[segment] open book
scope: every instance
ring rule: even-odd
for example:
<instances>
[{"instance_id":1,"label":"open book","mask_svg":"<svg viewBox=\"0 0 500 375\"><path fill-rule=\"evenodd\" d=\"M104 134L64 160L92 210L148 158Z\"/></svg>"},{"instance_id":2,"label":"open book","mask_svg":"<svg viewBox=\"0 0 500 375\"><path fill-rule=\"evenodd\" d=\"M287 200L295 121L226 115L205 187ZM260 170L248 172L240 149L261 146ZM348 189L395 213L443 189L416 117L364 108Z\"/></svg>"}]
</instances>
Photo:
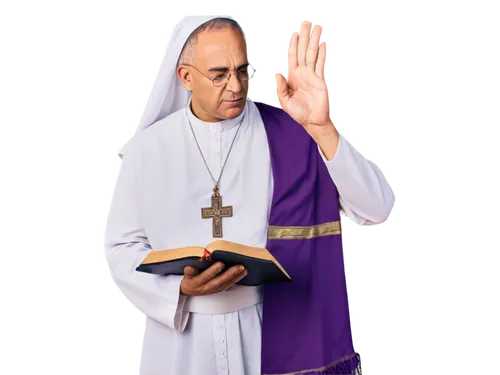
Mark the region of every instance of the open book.
<instances>
[{"instance_id":1,"label":"open book","mask_svg":"<svg viewBox=\"0 0 500 375\"><path fill-rule=\"evenodd\" d=\"M248 271L247 275L236 284L250 286L255 286L263 284L291 281L291 278L286 271L272 255L268 250L264 248L252 247L241 244L223 240L217 240L212 242L205 248L201 246L192 246L167 250L155 250L151 251L136 269L137 271L162 275L183 275L185 266L193 266L201 272L217 261L223 262L226 265L222 272L234 265L244 265Z\"/></svg>"}]
</instances>

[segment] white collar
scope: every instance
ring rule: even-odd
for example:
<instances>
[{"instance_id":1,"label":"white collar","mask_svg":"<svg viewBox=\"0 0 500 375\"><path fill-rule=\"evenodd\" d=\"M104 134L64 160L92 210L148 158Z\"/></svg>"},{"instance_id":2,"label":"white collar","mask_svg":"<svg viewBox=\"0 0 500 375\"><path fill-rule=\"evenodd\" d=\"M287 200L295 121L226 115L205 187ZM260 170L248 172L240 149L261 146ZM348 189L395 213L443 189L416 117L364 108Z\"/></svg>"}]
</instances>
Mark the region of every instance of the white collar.
<instances>
[{"instance_id":1,"label":"white collar","mask_svg":"<svg viewBox=\"0 0 500 375\"><path fill-rule=\"evenodd\" d=\"M236 117L231 119L227 119L219 122L207 122L200 119L194 115L190 107L191 99L193 97L190 97L187 103L186 108L186 112L189 120L194 128L198 131L208 131L212 133L216 133L226 131L239 124L245 114L246 114L248 105L248 98L246 101L243 111Z\"/></svg>"}]
</instances>

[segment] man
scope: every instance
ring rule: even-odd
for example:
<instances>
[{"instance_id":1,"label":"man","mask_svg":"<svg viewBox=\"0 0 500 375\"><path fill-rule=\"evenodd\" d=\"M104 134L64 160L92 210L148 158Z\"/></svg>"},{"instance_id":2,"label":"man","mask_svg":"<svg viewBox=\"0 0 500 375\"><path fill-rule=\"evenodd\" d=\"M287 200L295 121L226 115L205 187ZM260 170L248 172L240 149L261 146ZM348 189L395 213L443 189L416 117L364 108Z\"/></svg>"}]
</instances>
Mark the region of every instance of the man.
<instances>
[{"instance_id":1,"label":"man","mask_svg":"<svg viewBox=\"0 0 500 375\"><path fill-rule=\"evenodd\" d=\"M276 76L278 97L282 109L251 101L247 96L249 81L255 71L248 60L243 30L230 16L187 16L176 26L136 134L119 152L122 162L109 214L106 231L106 255L113 278L126 297L147 316L140 374L148 375L223 375L361 373L360 355L353 350L349 320L342 254L339 211L360 225L372 225L386 221L394 203L394 194L379 168L356 151L337 130L330 119L328 97L323 73L326 53L325 42L318 46L322 28L316 25L310 37L311 23L304 21L299 34L294 33L290 42L288 82L281 74ZM291 275L292 282L253 287L236 285L247 273L235 266L223 271L224 264L217 263L201 273L187 266L184 275L161 276L134 271L150 251L210 243L217 238L269 249Z\"/></svg>"}]
</instances>

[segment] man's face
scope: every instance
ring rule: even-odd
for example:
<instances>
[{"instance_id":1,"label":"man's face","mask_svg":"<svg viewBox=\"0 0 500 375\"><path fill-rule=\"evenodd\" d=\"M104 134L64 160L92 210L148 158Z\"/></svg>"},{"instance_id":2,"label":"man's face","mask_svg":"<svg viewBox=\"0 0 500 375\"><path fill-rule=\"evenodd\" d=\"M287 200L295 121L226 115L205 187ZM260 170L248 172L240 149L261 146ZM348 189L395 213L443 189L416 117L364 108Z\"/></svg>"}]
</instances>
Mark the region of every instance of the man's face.
<instances>
[{"instance_id":1,"label":"man's face","mask_svg":"<svg viewBox=\"0 0 500 375\"><path fill-rule=\"evenodd\" d=\"M199 71L191 67L187 67L188 72L183 76L190 82L192 91L192 110L201 120L209 122L216 122L236 117L244 110L248 88L248 80L240 82L235 75L238 69L243 70L248 69L243 65L248 64L245 40L239 32L231 27L227 27L222 30L212 31L205 31L198 35L194 60L193 64ZM203 76L200 72L213 79L220 76L229 70L232 75L225 86L216 87L211 80ZM229 102L236 99L241 99L235 103Z\"/></svg>"}]
</instances>

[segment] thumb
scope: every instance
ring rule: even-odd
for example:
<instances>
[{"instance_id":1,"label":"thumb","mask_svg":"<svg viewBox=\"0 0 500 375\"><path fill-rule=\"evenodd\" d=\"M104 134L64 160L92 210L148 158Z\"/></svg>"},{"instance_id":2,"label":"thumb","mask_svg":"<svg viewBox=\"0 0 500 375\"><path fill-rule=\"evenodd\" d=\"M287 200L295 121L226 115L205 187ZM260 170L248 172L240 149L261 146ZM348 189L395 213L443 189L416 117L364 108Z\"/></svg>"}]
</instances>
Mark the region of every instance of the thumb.
<instances>
[{"instance_id":1,"label":"thumb","mask_svg":"<svg viewBox=\"0 0 500 375\"><path fill-rule=\"evenodd\" d=\"M191 266L186 266L184 269L184 277L187 279L189 279L193 277L198 273L197 269Z\"/></svg>"},{"instance_id":2,"label":"thumb","mask_svg":"<svg viewBox=\"0 0 500 375\"><path fill-rule=\"evenodd\" d=\"M281 105L283 109L286 109L288 102L289 96L288 89L288 85L286 80L284 76L278 73L275 76L275 77L277 84L277 94Z\"/></svg>"}]
</instances>

